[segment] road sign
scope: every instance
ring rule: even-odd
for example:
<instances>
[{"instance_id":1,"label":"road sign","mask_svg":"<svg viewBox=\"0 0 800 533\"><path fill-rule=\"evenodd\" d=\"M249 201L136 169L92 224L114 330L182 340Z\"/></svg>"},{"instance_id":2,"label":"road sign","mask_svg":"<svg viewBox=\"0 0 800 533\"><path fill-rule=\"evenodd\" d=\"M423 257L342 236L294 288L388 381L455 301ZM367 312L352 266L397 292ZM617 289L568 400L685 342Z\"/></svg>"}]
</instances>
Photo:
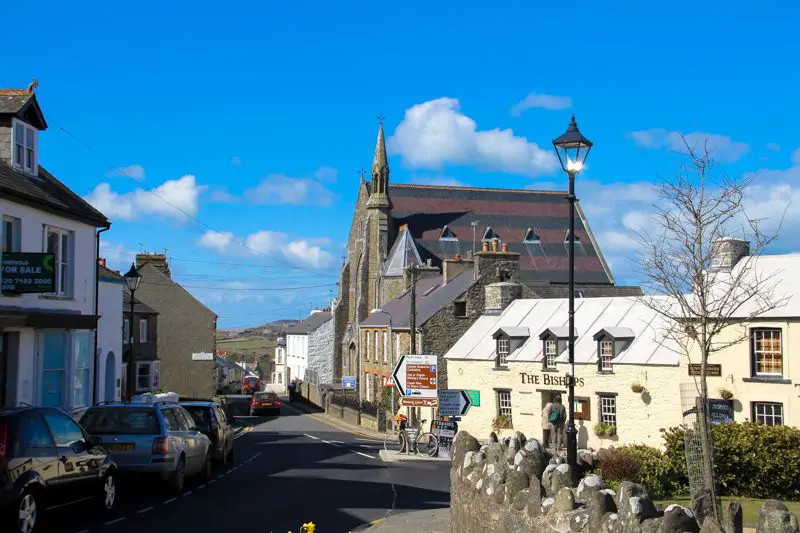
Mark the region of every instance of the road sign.
<instances>
[{"instance_id":1,"label":"road sign","mask_svg":"<svg viewBox=\"0 0 800 533\"><path fill-rule=\"evenodd\" d=\"M433 355L416 355L412 354L401 356L392 374L394 382L402 396L425 398L436 400L437 396L437 384L438 374L437 357Z\"/></svg>"},{"instance_id":2,"label":"road sign","mask_svg":"<svg viewBox=\"0 0 800 533\"><path fill-rule=\"evenodd\" d=\"M405 396L400 398L400 402L402 406L407 407L436 407L438 402L436 398L412 397Z\"/></svg>"},{"instance_id":3,"label":"road sign","mask_svg":"<svg viewBox=\"0 0 800 533\"><path fill-rule=\"evenodd\" d=\"M475 407L480 407L480 390L467 390L468 395L469 394L472 406Z\"/></svg>"},{"instance_id":4,"label":"road sign","mask_svg":"<svg viewBox=\"0 0 800 533\"><path fill-rule=\"evenodd\" d=\"M357 378L354 376L343 376L341 379L342 385L342 389L357 389Z\"/></svg>"},{"instance_id":5,"label":"road sign","mask_svg":"<svg viewBox=\"0 0 800 533\"><path fill-rule=\"evenodd\" d=\"M438 390L439 408L439 416L463 416L468 412L471 406L471 402L469 394L464 390Z\"/></svg>"},{"instance_id":6,"label":"road sign","mask_svg":"<svg viewBox=\"0 0 800 533\"><path fill-rule=\"evenodd\" d=\"M394 386L394 381L391 376L385 376L383 380L383 386L386 387Z\"/></svg>"},{"instance_id":7,"label":"road sign","mask_svg":"<svg viewBox=\"0 0 800 533\"><path fill-rule=\"evenodd\" d=\"M192 353L192 360L196 361L200 361L213 360L214 358L214 354L209 352L200 352L198 353Z\"/></svg>"}]
</instances>

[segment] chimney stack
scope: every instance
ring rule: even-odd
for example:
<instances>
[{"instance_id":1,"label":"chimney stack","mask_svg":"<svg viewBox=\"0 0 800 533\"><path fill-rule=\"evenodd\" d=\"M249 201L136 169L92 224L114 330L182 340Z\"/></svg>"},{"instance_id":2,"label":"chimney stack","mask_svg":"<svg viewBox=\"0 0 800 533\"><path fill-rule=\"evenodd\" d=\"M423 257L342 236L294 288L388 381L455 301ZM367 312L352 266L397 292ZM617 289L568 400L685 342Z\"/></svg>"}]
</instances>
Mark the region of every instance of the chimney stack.
<instances>
[{"instance_id":1,"label":"chimney stack","mask_svg":"<svg viewBox=\"0 0 800 533\"><path fill-rule=\"evenodd\" d=\"M171 278L171 273L166 255L157 253L138 253L136 256L136 266L137 270L141 269L146 264L151 264L167 276Z\"/></svg>"},{"instance_id":2,"label":"chimney stack","mask_svg":"<svg viewBox=\"0 0 800 533\"><path fill-rule=\"evenodd\" d=\"M521 297L522 289L521 284L510 282L500 282L487 285L485 288L485 305L484 314L489 315L499 315L512 301Z\"/></svg>"},{"instance_id":3,"label":"chimney stack","mask_svg":"<svg viewBox=\"0 0 800 533\"><path fill-rule=\"evenodd\" d=\"M474 261L462 259L461 255L457 255L452 259L444 259L442 269L443 282L447 283L466 270L471 269Z\"/></svg>"},{"instance_id":4,"label":"chimney stack","mask_svg":"<svg viewBox=\"0 0 800 533\"><path fill-rule=\"evenodd\" d=\"M105 258L98 258L98 262L100 266L105 267L107 263Z\"/></svg>"},{"instance_id":5,"label":"chimney stack","mask_svg":"<svg viewBox=\"0 0 800 533\"><path fill-rule=\"evenodd\" d=\"M750 252L749 246L749 242L740 239L730 238L722 238L714 241L711 245L710 253L712 262L712 269L716 270L729 271L744 257L749 256Z\"/></svg>"}]
</instances>

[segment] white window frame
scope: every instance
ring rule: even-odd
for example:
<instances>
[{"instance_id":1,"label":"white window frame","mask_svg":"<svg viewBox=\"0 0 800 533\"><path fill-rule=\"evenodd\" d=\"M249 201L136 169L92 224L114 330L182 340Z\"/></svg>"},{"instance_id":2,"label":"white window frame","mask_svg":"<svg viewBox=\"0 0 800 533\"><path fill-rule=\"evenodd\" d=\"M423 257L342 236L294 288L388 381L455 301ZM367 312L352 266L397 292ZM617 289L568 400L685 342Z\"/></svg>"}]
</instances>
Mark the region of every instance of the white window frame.
<instances>
[{"instance_id":1,"label":"white window frame","mask_svg":"<svg viewBox=\"0 0 800 533\"><path fill-rule=\"evenodd\" d=\"M38 130L23 121L14 118L12 121L12 166L29 174L34 176L38 176ZM32 154L32 165L27 165L27 156L29 149ZM17 161L17 149L18 145L22 150L21 161ZM18 139L18 130L22 131L22 139ZM31 132L31 145L28 141L28 133Z\"/></svg>"},{"instance_id":2,"label":"white window frame","mask_svg":"<svg viewBox=\"0 0 800 533\"><path fill-rule=\"evenodd\" d=\"M610 340L601 340L599 343L599 348L600 370L608 372L613 370L613 365L612 361L614 356L614 343Z\"/></svg>"},{"instance_id":3,"label":"white window frame","mask_svg":"<svg viewBox=\"0 0 800 533\"><path fill-rule=\"evenodd\" d=\"M80 377L81 372L85 372L86 381L84 385L86 389L85 393L87 398L87 403L79 403L75 401L74 391L73 391L71 408L84 407L91 403L91 399L93 383L92 354L92 340L90 335L88 338L89 342L88 346L87 361L88 366L78 367L78 335L82 334L87 335L91 333L87 331L71 331L69 334L69 343L72 348L69 353L71 372L71 379L74 384ZM77 382L75 388L77 391Z\"/></svg>"},{"instance_id":4,"label":"white window frame","mask_svg":"<svg viewBox=\"0 0 800 533\"><path fill-rule=\"evenodd\" d=\"M373 353L374 360L376 363L379 359L379 332L375 330L374 335L374 355Z\"/></svg>"},{"instance_id":5,"label":"white window frame","mask_svg":"<svg viewBox=\"0 0 800 533\"><path fill-rule=\"evenodd\" d=\"M401 344L401 337L399 334L395 334L396 343L395 352L395 359L400 356Z\"/></svg>"},{"instance_id":6,"label":"white window frame","mask_svg":"<svg viewBox=\"0 0 800 533\"><path fill-rule=\"evenodd\" d=\"M139 344L147 344L148 340L148 318L139 318Z\"/></svg>"},{"instance_id":7,"label":"white window frame","mask_svg":"<svg viewBox=\"0 0 800 533\"><path fill-rule=\"evenodd\" d=\"M780 425L784 425L784 419L785 417L783 404L778 402L753 402L752 407L753 422L761 422L767 425L775 426Z\"/></svg>"},{"instance_id":8,"label":"white window frame","mask_svg":"<svg viewBox=\"0 0 800 533\"><path fill-rule=\"evenodd\" d=\"M782 337L782 330L774 328L753 328L751 332L753 372L755 376L768 377L782 377L784 366L784 355ZM774 341L777 336L779 347L778 351L762 349L758 349L758 342L768 340ZM773 370L777 367L781 368L779 372L765 372L759 371L759 356L765 360L769 358L771 362L771 366Z\"/></svg>"},{"instance_id":9,"label":"white window frame","mask_svg":"<svg viewBox=\"0 0 800 533\"><path fill-rule=\"evenodd\" d=\"M50 233L59 235L59 252L55 258L55 266L56 271L55 286L55 290L52 294L58 296L71 297L74 283L75 266L74 247L74 232L66 229L48 225L44 226L43 252L48 253L48 245ZM67 259L65 264L63 259L64 255L63 246L64 237L66 237L67 243L66 255ZM65 274L61 273L65 266ZM63 286L65 282L67 286Z\"/></svg>"},{"instance_id":10,"label":"white window frame","mask_svg":"<svg viewBox=\"0 0 800 533\"><path fill-rule=\"evenodd\" d=\"M388 363L389 341L388 332L384 330L383 335L383 363Z\"/></svg>"},{"instance_id":11,"label":"white window frame","mask_svg":"<svg viewBox=\"0 0 800 533\"><path fill-rule=\"evenodd\" d=\"M551 370L556 369L557 347L557 339L545 339L545 368Z\"/></svg>"},{"instance_id":12,"label":"white window frame","mask_svg":"<svg viewBox=\"0 0 800 533\"><path fill-rule=\"evenodd\" d=\"M499 338L497 341L497 365L503 367L508 366L508 357L510 354L510 339L504 338Z\"/></svg>"},{"instance_id":13,"label":"white window frame","mask_svg":"<svg viewBox=\"0 0 800 533\"><path fill-rule=\"evenodd\" d=\"M10 248L6 253L16 253L21 251L21 219L7 215L2 215L2 228L0 228L0 238L2 238L2 242L0 246L5 246L7 236L6 229L6 224L10 225L11 230L10 241ZM2 253L2 248L0 248L0 253Z\"/></svg>"},{"instance_id":14,"label":"white window frame","mask_svg":"<svg viewBox=\"0 0 800 533\"><path fill-rule=\"evenodd\" d=\"M155 360L153 361L137 361L134 376L136 383L136 392L147 392L159 389L160 387L160 361ZM148 367L148 387L140 387L139 380L140 375L139 372L140 368L144 367Z\"/></svg>"},{"instance_id":15,"label":"white window frame","mask_svg":"<svg viewBox=\"0 0 800 533\"><path fill-rule=\"evenodd\" d=\"M497 408L498 416L506 416L513 419L512 414L511 391L496 391L497 403Z\"/></svg>"},{"instance_id":16,"label":"white window frame","mask_svg":"<svg viewBox=\"0 0 800 533\"><path fill-rule=\"evenodd\" d=\"M601 423L610 425L616 427L617 425L617 405L615 396L605 395L599 395L599 422Z\"/></svg>"},{"instance_id":17,"label":"white window frame","mask_svg":"<svg viewBox=\"0 0 800 533\"><path fill-rule=\"evenodd\" d=\"M366 334L366 343L365 352L364 356L365 360L369 360L370 356L371 344L371 331L367 331Z\"/></svg>"}]
</instances>

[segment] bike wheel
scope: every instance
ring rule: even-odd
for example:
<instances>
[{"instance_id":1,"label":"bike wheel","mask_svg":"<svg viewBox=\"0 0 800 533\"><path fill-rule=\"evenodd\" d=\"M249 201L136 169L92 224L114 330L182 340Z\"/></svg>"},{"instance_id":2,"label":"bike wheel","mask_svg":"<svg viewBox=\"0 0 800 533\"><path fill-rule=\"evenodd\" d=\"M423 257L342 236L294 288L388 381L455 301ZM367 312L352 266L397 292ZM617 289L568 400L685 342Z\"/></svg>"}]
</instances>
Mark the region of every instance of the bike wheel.
<instances>
[{"instance_id":1,"label":"bike wheel","mask_svg":"<svg viewBox=\"0 0 800 533\"><path fill-rule=\"evenodd\" d=\"M434 457L438 450L438 439L433 435L429 433L422 433L416 441L417 447L417 453L421 456Z\"/></svg>"},{"instance_id":2,"label":"bike wheel","mask_svg":"<svg viewBox=\"0 0 800 533\"><path fill-rule=\"evenodd\" d=\"M384 442L384 447L387 452L396 453L400 453L404 447L404 437L401 433L397 432L391 432L386 435Z\"/></svg>"}]
</instances>

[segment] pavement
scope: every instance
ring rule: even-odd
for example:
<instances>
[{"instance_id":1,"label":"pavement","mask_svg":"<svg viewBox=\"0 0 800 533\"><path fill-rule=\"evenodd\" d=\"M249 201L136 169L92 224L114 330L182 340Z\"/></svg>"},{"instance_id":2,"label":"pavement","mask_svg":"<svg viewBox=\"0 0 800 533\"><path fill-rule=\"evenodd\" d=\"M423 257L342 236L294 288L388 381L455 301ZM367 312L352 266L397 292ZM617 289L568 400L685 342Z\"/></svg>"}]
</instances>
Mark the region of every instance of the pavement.
<instances>
[{"instance_id":1,"label":"pavement","mask_svg":"<svg viewBox=\"0 0 800 533\"><path fill-rule=\"evenodd\" d=\"M362 426L350 424L338 417L334 417L327 414L317 406L305 400L295 400L288 405L302 412L310 415L315 419L341 430L357 435L382 441L385 437L386 433L371 430Z\"/></svg>"},{"instance_id":2,"label":"pavement","mask_svg":"<svg viewBox=\"0 0 800 533\"><path fill-rule=\"evenodd\" d=\"M354 530L353 533L423 533L450 533L451 525L450 508L430 509L393 515L384 519L380 519Z\"/></svg>"},{"instance_id":3,"label":"pavement","mask_svg":"<svg viewBox=\"0 0 800 533\"><path fill-rule=\"evenodd\" d=\"M106 515L98 515L89 509L52 512L50 516L51 527L45 530L63 533L173 533L177 531L194 531L279 533L296 532L304 522L315 522L320 533L342 533L389 521L395 515L415 511L449 507L449 464L425 462L415 463L384 463L379 458L382 441L354 434L323 422L291 405L283 404L280 417L236 417L244 425L235 442L236 462L231 466L217 466L210 482L189 479L183 493L178 495L155 479L141 478L121 480L116 507Z\"/></svg>"}]
</instances>

